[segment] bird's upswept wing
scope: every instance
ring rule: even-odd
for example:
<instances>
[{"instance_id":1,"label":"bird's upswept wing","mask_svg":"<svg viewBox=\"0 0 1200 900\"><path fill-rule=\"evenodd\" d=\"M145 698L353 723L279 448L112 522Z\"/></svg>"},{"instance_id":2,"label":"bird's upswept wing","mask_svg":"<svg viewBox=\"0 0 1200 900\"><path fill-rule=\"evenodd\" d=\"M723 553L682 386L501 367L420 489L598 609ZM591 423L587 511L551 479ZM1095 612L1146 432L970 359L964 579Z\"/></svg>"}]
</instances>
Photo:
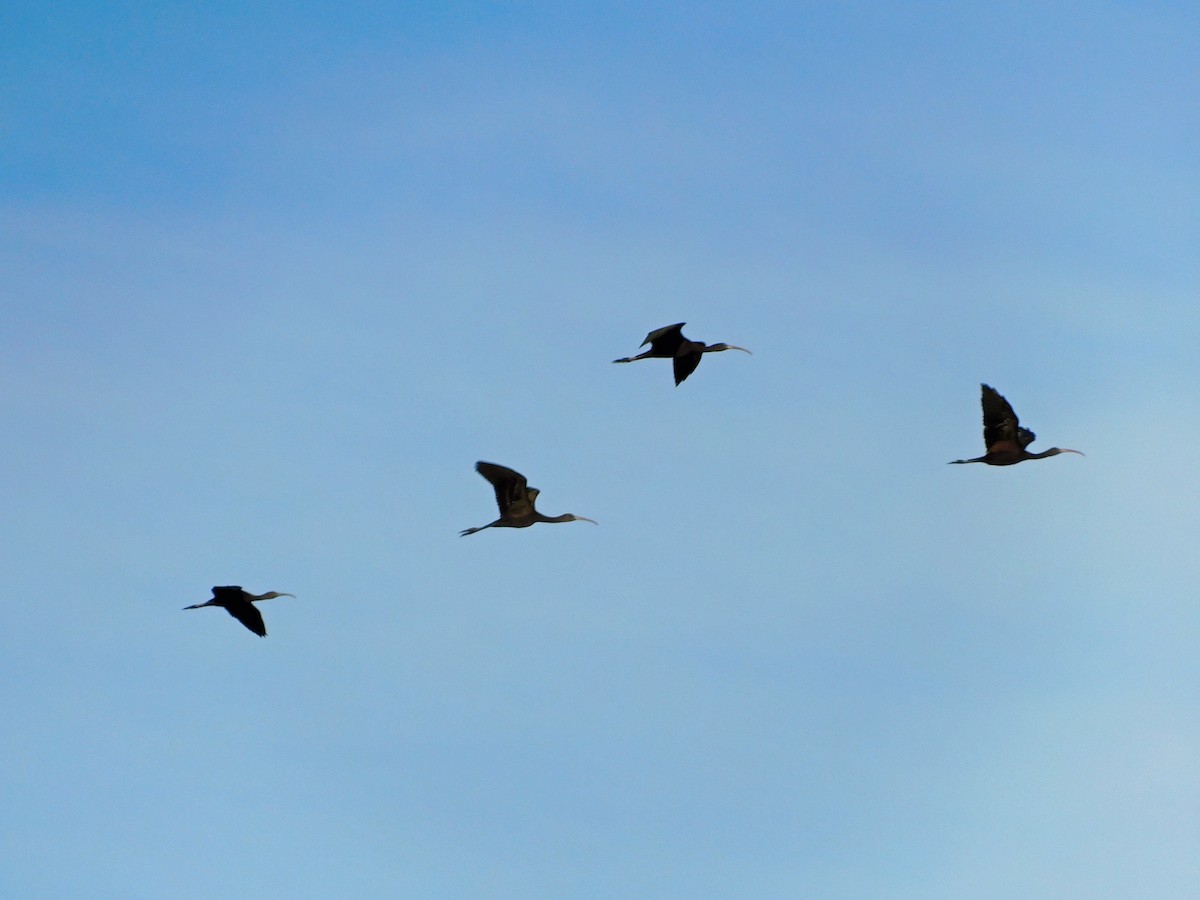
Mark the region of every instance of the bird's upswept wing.
<instances>
[{"instance_id":1,"label":"bird's upswept wing","mask_svg":"<svg viewBox=\"0 0 1200 900\"><path fill-rule=\"evenodd\" d=\"M530 498L526 478L512 469L488 462L480 461L476 465L476 471L493 485L497 502L501 516L517 517L531 515L533 511L533 504Z\"/></svg>"},{"instance_id":2,"label":"bird's upswept wing","mask_svg":"<svg viewBox=\"0 0 1200 900\"><path fill-rule=\"evenodd\" d=\"M231 602L225 607L230 614L250 630L261 637L265 637L267 633L265 623L259 610L248 600L240 600L236 602Z\"/></svg>"},{"instance_id":3,"label":"bird's upswept wing","mask_svg":"<svg viewBox=\"0 0 1200 900\"><path fill-rule=\"evenodd\" d=\"M1019 427L1019 420L1011 406L995 389L983 383L981 389L985 447L990 451L998 444L1010 443L1023 448L1034 440L1035 435L1026 429Z\"/></svg>"},{"instance_id":4,"label":"bird's upswept wing","mask_svg":"<svg viewBox=\"0 0 1200 900\"><path fill-rule=\"evenodd\" d=\"M702 353L698 352L678 354L673 359L674 379L677 386L691 374L698 366L702 358Z\"/></svg>"},{"instance_id":5,"label":"bird's upswept wing","mask_svg":"<svg viewBox=\"0 0 1200 900\"><path fill-rule=\"evenodd\" d=\"M682 329L686 323L678 323L652 331L648 334L642 345L650 344L654 353L667 356L673 356L685 339L682 335Z\"/></svg>"}]
</instances>

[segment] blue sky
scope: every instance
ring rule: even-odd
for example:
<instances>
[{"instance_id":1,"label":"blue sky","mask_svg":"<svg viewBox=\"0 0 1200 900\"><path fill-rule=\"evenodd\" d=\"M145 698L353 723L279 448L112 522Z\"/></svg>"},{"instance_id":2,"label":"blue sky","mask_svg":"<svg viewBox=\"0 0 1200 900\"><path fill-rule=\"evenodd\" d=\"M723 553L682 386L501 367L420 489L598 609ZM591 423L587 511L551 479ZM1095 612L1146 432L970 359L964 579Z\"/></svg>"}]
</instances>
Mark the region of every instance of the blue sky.
<instances>
[{"instance_id":1,"label":"blue sky","mask_svg":"<svg viewBox=\"0 0 1200 900\"><path fill-rule=\"evenodd\" d=\"M8 592L1 632L0 892L13 897L1193 897L1200 877L1200 741L1195 480L1200 13L1171 4L688 4L292 4L280 7L12 4L0 12L0 399L3 404L0 541ZM1005 394L1039 442L1086 452L1005 469L944 463L982 453L979 382ZM456 536L496 517L490 487L471 470L478 458L513 466L542 490L539 507L600 521ZM666 361L614 367L652 329L680 320L690 337L754 350L711 356L677 389ZM262 604L270 638L260 641L221 611L180 612L220 583L297 594Z\"/></svg>"}]
</instances>

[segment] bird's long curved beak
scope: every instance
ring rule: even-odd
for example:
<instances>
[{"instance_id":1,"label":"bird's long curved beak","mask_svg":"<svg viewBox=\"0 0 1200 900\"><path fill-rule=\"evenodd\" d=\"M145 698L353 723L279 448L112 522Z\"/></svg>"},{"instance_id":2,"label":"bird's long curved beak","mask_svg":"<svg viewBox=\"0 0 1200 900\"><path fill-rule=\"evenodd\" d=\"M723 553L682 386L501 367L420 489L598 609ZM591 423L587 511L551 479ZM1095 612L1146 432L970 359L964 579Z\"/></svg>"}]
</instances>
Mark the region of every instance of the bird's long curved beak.
<instances>
[{"instance_id":1,"label":"bird's long curved beak","mask_svg":"<svg viewBox=\"0 0 1200 900\"><path fill-rule=\"evenodd\" d=\"M753 356L752 351L745 348L739 346L733 345L727 345L727 349L731 349L738 350L745 352Z\"/></svg>"},{"instance_id":2,"label":"bird's long curved beak","mask_svg":"<svg viewBox=\"0 0 1200 900\"><path fill-rule=\"evenodd\" d=\"M600 524L595 520L587 517L579 516L575 516L576 520L579 520L589 522L593 524Z\"/></svg>"},{"instance_id":3,"label":"bird's long curved beak","mask_svg":"<svg viewBox=\"0 0 1200 900\"><path fill-rule=\"evenodd\" d=\"M1086 455L1081 451L1065 448L1060 448L1061 452L1067 452L1074 453L1080 455Z\"/></svg>"},{"instance_id":4,"label":"bird's long curved beak","mask_svg":"<svg viewBox=\"0 0 1200 900\"><path fill-rule=\"evenodd\" d=\"M195 604L197 605L191 605L183 608L184 610L197 609L208 604Z\"/></svg>"}]
</instances>

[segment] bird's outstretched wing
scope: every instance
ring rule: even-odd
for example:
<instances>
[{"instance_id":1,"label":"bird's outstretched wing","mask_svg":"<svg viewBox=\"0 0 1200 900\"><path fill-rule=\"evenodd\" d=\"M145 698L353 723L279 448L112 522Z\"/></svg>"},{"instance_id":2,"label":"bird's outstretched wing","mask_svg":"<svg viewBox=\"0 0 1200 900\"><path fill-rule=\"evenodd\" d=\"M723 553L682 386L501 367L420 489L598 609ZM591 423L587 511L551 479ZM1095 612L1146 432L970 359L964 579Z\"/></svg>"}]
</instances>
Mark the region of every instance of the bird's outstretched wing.
<instances>
[{"instance_id":1,"label":"bird's outstretched wing","mask_svg":"<svg viewBox=\"0 0 1200 900\"><path fill-rule=\"evenodd\" d=\"M698 352L694 352L676 355L673 360L674 376L675 383L677 386L691 374L695 371L702 358L702 353Z\"/></svg>"},{"instance_id":2,"label":"bird's outstretched wing","mask_svg":"<svg viewBox=\"0 0 1200 900\"><path fill-rule=\"evenodd\" d=\"M1019 427L1019 421L1009 402L989 385L981 384L981 391L985 447L990 450L996 445L1008 442L1023 447L1033 440L1033 433ZM1027 434L1029 439L1024 439Z\"/></svg>"},{"instance_id":3,"label":"bird's outstretched wing","mask_svg":"<svg viewBox=\"0 0 1200 900\"><path fill-rule=\"evenodd\" d=\"M527 515L532 513L533 507L529 494L526 477L517 472L504 466L482 461L476 463L476 471L493 485L498 506L502 517Z\"/></svg>"},{"instance_id":4,"label":"bird's outstretched wing","mask_svg":"<svg viewBox=\"0 0 1200 900\"><path fill-rule=\"evenodd\" d=\"M250 630L261 637L265 637L267 633L265 623L259 610L248 601L229 603L225 608L230 614Z\"/></svg>"},{"instance_id":5,"label":"bird's outstretched wing","mask_svg":"<svg viewBox=\"0 0 1200 900\"><path fill-rule=\"evenodd\" d=\"M685 339L682 335L682 329L686 323L678 323L652 331L648 334L642 345L650 344L652 350L656 355L665 356L673 356Z\"/></svg>"}]
</instances>

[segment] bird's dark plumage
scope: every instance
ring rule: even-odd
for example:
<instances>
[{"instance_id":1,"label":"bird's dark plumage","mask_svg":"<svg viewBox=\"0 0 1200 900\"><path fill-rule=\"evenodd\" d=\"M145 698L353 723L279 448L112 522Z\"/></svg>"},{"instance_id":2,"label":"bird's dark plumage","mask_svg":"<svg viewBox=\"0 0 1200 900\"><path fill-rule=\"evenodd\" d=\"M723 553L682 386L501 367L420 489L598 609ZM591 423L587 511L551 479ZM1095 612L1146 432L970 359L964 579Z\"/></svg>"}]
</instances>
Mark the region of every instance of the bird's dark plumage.
<instances>
[{"instance_id":1,"label":"bird's dark plumage","mask_svg":"<svg viewBox=\"0 0 1200 900\"><path fill-rule=\"evenodd\" d=\"M613 360L614 363L626 363L649 358L671 358L673 362L674 378L677 386L696 370L704 353L709 352L717 352L734 349L750 354L746 348L720 343L707 345L702 342L692 341L682 335L682 329L686 323L678 323L655 330L649 333L641 346L650 345L650 350L632 357Z\"/></svg>"},{"instance_id":2,"label":"bird's dark plumage","mask_svg":"<svg viewBox=\"0 0 1200 900\"><path fill-rule=\"evenodd\" d=\"M261 637L265 637L267 633L265 623L260 611L252 603L246 602L244 603L229 603L225 605L225 609L248 629Z\"/></svg>"},{"instance_id":3,"label":"bird's dark plumage","mask_svg":"<svg viewBox=\"0 0 1200 900\"><path fill-rule=\"evenodd\" d=\"M533 501L536 497L537 489L532 489L533 498L525 477L519 473L506 467L491 463L480 461L476 464L476 471L486 479L493 487L500 515L518 518L531 515L533 511Z\"/></svg>"},{"instance_id":4,"label":"bird's dark plumage","mask_svg":"<svg viewBox=\"0 0 1200 900\"><path fill-rule=\"evenodd\" d=\"M1063 453L1074 453L1083 455L1080 451L1055 447L1039 453L1030 453L1026 448L1036 439L1036 435L1030 430L1020 426L1018 418L1008 401L988 384L981 384L981 401L983 416L983 433L987 453L982 457L951 461L958 464L978 462L996 466L1011 465L1027 460L1045 458Z\"/></svg>"},{"instance_id":5,"label":"bird's dark plumage","mask_svg":"<svg viewBox=\"0 0 1200 900\"><path fill-rule=\"evenodd\" d=\"M498 519L487 525L463 530L460 535L465 536L492 527L527 527L538 522L554 523L581 520L596 523L592 519L571 514L548 517L537 511L534 504L540 492L537 488L528 487L526 477L511 469L493 463L478 461L475 467L476 471L492 484L500 514Z\"/></svg>"},{"instance_id":6,"label":"bird's dark plumage","mask_svg":"<svg viewBox=\"0 0 1200 900\"><path fill-rule=\"evenodd\" d=\"M1034 441L1037 436L1027 429L1020 427L1018 418L1008 401L989 385L981 384L981 393L985 447L990 448L1001 443L1009 443L1019 445L1022 449Z\"/></svg>"},{"instance_id":7,"label":"bird's dark plumage","mask_svg":"<svg viewBox=\"0 0 1200 900\"><path fill-rule=\"evenodd\" d=\"M676 355L673 359L673 371L675 384L677 386L696 370L702 358L702 353L697 352Z\"/></svg>"},{"instance_id":8,"label":"bird's dark plumage","mask_svg":"<svg viewBox=\"0 0 1200 900\"><path fill-rule=\"evenodd\" d=\"M682 322L663 327L649 333L641 345L651 344L651 354L657 357L673 357L684 343L688 343L687 339L682 335L682 328L687 324Z\"/></svg>"},{"instance_id":9,"label":"bird's dark plumage","mask_svg":"<svg viewBox=\"0 0 1200 900\"><path fill-rule=\"evenodd\" d=\"M195 609L210 606L222 607L252 632L263 638L267 633L264 620L259 610L253 605L253 601L265 600L283 596L294 597L291 593L270 592L260 595L252 595L239 586L214 586L212 589L213 597L205 603L185 607L185 609Z\"/></svg>"}]
</instances>

